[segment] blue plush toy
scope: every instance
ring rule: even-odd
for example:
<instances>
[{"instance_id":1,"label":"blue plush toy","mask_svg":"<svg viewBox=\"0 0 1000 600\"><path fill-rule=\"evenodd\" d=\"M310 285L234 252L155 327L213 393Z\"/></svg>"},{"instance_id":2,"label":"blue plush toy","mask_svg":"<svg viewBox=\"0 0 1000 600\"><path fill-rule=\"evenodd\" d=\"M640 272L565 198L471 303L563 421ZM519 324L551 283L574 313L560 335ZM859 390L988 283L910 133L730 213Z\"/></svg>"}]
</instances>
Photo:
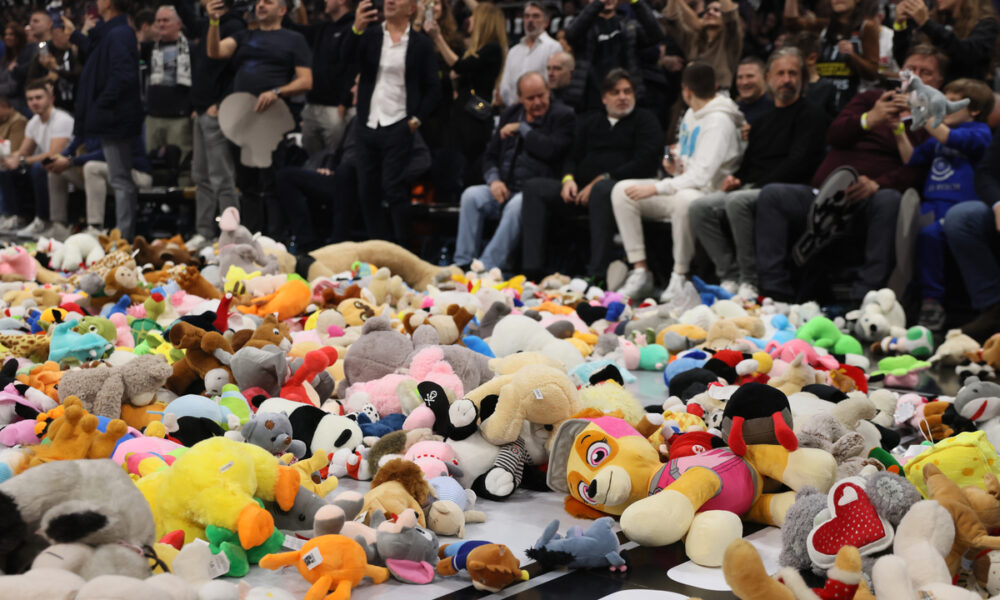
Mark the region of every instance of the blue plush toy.
<instances>
[{"instance_id":1,"label":"blue plush toy","mask_svg":"<svg viewBox=\"0 0 1000 600\"><path fill-rule=\"evenodd\" d=\"M390 414L380 418L374 419L372 413L366 411L362 411L356 414L358 424L364 437L372 436L380 437L395 431L401 430L406 417L404 414L397 413ZM377 416L377 412L373 413Z\"/></svg>"},{"instance_id":2,"label":"blue plush toy","mask_svg":"<svg viewBox=\"0 0 1000 600\"><path fill-rule=\"evenodd\" d=\"M726 300L731 299L733 295L720 286L707 284L702 279L697 276L692 276L692 281L701 298L703 304L711 306L717 300Z\"/></svg>"},{"instance_id":3,"label":"blue plush toy","mask_svg":"<svg viewBox=\"0 0 1000 600\"><path fill-rule=\"evenodd\" d=\"M495 354L487 343L479 337L470 335L462 338L462 341L465 345L469 349L491 358L495 358Z\"/></svg>"},{"instance_id":4,"label":"blue plush toy","mask_svg":"<svg viewBox=\"0 0 1000 600\"><path fill-rule=\"evenodd\" d=\"M710 357L706 352L693 349L680 354L672 361L668 363L663 373L664 383L669 386L671 379L677 375L690 369L703 367Z\"/></svg>"},{"instance_id":5,"label":"blue plush toy","mask_svg":"<svg viewBox=\"0 0 1000 600\"><path fill-rule=\"evenodd\" d=\"M596 520L585 533L577 526L570 529L564 538L558 533L559 521L555 520L548 525L540 538L532 548L527 550L526 554L547 569L562 567L575 568L587 568L608 567L613 571L625 571L627 567L626 562L619 552L619 544L617 536L613 530L614 521L612 517L603 517Z\"/></svg>"},{"instance_id":6,"label":"blue plush toy","mask_svg":"<svg viewBox=\"0 0 1000 600\"><path fill-rule=\"evenodd\" d=\"M83 334L78 333L72 329L77 325L78 320L74 319L56 325L53 329L49 350L49 360L59 363L68 362L80 363L103 358L105 354L113 349L113 345L97 333L90 332Z\"/></svg>"}]
</instances>

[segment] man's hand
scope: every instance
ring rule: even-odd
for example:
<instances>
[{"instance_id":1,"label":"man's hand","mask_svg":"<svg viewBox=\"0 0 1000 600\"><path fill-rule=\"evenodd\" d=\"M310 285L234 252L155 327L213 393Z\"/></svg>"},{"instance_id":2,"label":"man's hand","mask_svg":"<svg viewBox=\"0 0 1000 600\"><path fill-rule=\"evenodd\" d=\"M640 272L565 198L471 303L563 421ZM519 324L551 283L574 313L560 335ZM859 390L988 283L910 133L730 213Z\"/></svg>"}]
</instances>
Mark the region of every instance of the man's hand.
<instances>
[{"instance_id":1,"label":"man's hand","mask_svg":"<svg viewBox=\"0 0 1000 600\"><path fill-rule=\"evenodd\" d=\"M626 188L625 193L631 200L636 201L656 195L656 189L655 185L633 185Z\"/></svg>"},{"instance_id":2,"label":"man's hand","mask_svg":"<svg viewBox=\"0 0 1000 600\"><path fill-rule=\"evenodd\" d=\"M273 91L268 91L259 95L254 109L256 113L261 113L265 111L279 99L278 95Z\"/></svg>"},{"instance_id":3,"label":"man's hand","mask_svg":"<svg viewBox=\"0 0 1000 600\"><path fill-rule=\"evenodd\" d=\"M578 191L578 186L574 180L570 179L562 184L562 189L560 195L565 203L575 203Z\"/></svg>"},{"instance_id":4,"label":"man's hand","mask_svg":"<svg viewBox=\"0 0 1000 600\"><path fill-rule=\"evenodd\" d=\"M6 170L14 170L18 168L19 164L19 157L11 155L3 159L3 165Z\"/></svg>"},{"instance_id":5,"label":"man's hand","mask_svg":"<svg viewBox=\"0 0 1000 600\"><path fill-rule=\"evenodd\" d=\"M77 29L72 19L68 18L63 18L63 26L67 36L70 36Z\"/></svg>"},{"instance_id":6,"label":"man's hand","mask_svg":"<svg viewBox=\"0 0 1000 600\"><path fill-rule=\"evenodd\" d=\"M339 105L338 104L337 109L338 116L342 119L345 117L348 107L344 105Z\"/></svg>"},{"instance_id":7,"label":"man's hand","mask_svg":"<svg viewBox=\"0 0 1000 600\"><path fill-rule=\"evenodd\" d=\"M732 175L727 175L723 181L721 185L722 191L727 192L734 190L740 187L742 183L740 179Z\"/></svg>"},{"instance_id":8,"label":"man's hand","mask_svg":"<svg viewBox=\"0 0 1000 600\"><path fill-rule=\"evenodd\" d=\"M368 25L376 20L378 16L378 10L372 4L371 0L362 0L357 7L354 24L354 29L359 32L363 32Z\"/></svg>"},{"instance_id":9,"label":"man's hand","mask_svg":"<svg viewBox=\"0 0 1000 600\"><path fill-rule=\"evenodd\" d=\"M839 54L847 56L855 54L853 45L850 40L841 40L837 43L837 47Z\"/></svg>"},{"instance_id":10,"label":"man's hand","mask_svg":"<svg viewBox=\"0 0 1000 600\"><path fill-rule=\"evenodd\" d=\"M213 104L206 109L206 114L214 118L218 118L218 106L217 104Z\"/></svg>"},{"instance_id":11,"label":"man's hand","mask_svg":"<svg viewBox=\"0 0 1000 600\"><path fill-rule=\"evenodd\" d=\"M423 20L423 28L426 34L433 39L441 36L440 28L436 20L432 19L428 20Z\"/></svg>"},{"instance_id":12,"label":"man's hand","mask_svg":"<svg viewBox=\"0 0 1000 600\"><path fill-rule=\"evenodd\" d=\"M40 65L51 71L55 71L58 67L55 57L51 54L46 55L38 59Z\"/></svg>"},{"instance_id":13,"label":"man's hand","mask_svg":"<svg viewBox=\"0 0 1000 600\"><path fill-rule=\"evenodd\" d=\"M326 176L332 176L334 172L329 169L325 168L319 168L315 170L318 174Z\"/></svg>"},{"instance_id":14,"label":"man's hand","mask_svg":"<svg viewBox=\"0 0 1000 600\"><path fill-rule=\"evenodd\" d=\"M929 14L926 4L921 0L905 0L899 4L900 6L905 5L905 12L909 18L916 22L917 26L923 26L929 18Z\"/></svg>"},{"instance_id":15,"label":"man's hand","mask_svg":"<svg viewBox=\"0 0 1000 600\"><path fill-rule=\"evenodd\" d=\"M748 141L751 129L751 125L746 121L741 127L740 133L743 141Z\"/></svg>"},{"instance_id":16,"label":"man's hand","mask_svg":"<svg viewBox=\"0 0 1000 600\"><path fill-rule=\"evenodd\" d=\"M94 28L98 23L98 17L91 15L87 15L85 18L84 24L81 29L81 33L86 34Z\"/></svg>"},{"instance_id":17,"label":"man's hand","mask_svg":"<svg viewBox=\"0 0 1000 600\"><path fill-rule=\"evenodd\" d=\"M411 134L416 132L420 125L420 121L415 117L411 117L408 121L408 126Z\"/></svg>"},{"instance_id":18,"label":"man's hand","mask_svg":"<svg viewBox=\"0 0 1000 600\"><path fill-rule=\"evenodd\" d=\"M684 67L684 60L682 57L675 55L665 55L660 58L659 63L661 67L670 72L676 72L681 71Z\"/></svg>"},{"instance_id":19,"label":"man's hand","mask_svg":"<svg viewBox=\"0 0 1000 600\"><path fill-rule=\"evenodd\" d=\"M225 0L214 0L206 5L206 12L210 19L218 20L226 13Z\"/></svg>"},{"instance_id":20,"label":"man's hand","mask_svg":"<svg viewBox=\"0 0 1000 600\"><path fill-rule=\"evenodd\" d=\"M45 166L46 170L52 173L59 174L67 170L71 165L70 159L63 155L59 154L53 156L53 160L49 164Z\"/></svg>"},{"instance_id":21,"label":"man's hand","mask_svg":"<svg viewBox=\"0 0 1000 600\"><path fill-rule=\"evenodd\" d=\"M490 184L490 190L493 197L498 203L502 204L511 197L509 190L503 181L497 180Z\"/></svg>"},{"instance_id":22,"label":"man's hand","mask_svg":"<svg viewBox=\"0 0 1000 600\"><path fill-rule=\"evenodd\" d=\"M862 175L857 182L848 187L845 193L845 201L849 204L854 204L869 198L875 194L879 188L879 184L867 177Z\"/></svg>"},{"instance_id":23,"label":"man's hand","mask_svg":"<svg viewBox=\"0 0 1000 600\"><path fill-rule=\"evenodd\" d=\"M500 131L500 135L501 139L506 139L516 134L519 130L520 122L513 122L507 124L502 127Z\"/></svg>"},{"instance_id":24,"label":"man's hand","mask_svg":"<svg viewBox=\"0 0 1000 600\"><path fill-rule=\"evenodd\" d=\"M576 197L576 201L579 205L584 206L588 204L589 200L589 196L596 181L601 180L598 178L593 181L582 189L579 192Z\"/></svg>"},{"instance_id":25,"label":"man's hand","mask_svg":"<svg viewBox=\"0 0 1000 600\"><path fill-rule=\"evenodd\" d=\"M995 219L995 225L998 232L1000 232L1000 203L993 205L993 211Z\"/></svg>"},{"instance_id":26,"label":"man's hand","mask_svg":"<svg viewBox=\"0 0 1000 600\"><path fill-rule=\"evenodd\" d=\"M868 112L867 123L870 129L882 124L886 124L891 120L898 117L902 111L910 109L904 95L898 94L894 91L885 91Z\"/></svg>"}]
</instances>

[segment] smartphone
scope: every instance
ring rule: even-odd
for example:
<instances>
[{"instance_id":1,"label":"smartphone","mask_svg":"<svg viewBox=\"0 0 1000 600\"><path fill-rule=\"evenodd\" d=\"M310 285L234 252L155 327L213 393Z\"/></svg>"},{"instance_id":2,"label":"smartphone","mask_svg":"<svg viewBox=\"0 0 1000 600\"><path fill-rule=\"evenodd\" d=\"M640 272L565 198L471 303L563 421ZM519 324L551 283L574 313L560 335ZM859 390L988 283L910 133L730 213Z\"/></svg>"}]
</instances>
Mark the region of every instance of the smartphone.
<instances>
[{"instance_id":1,"label":"smartphone","mask_svg":"<svg viewBox=\"0 0 1000 600\"><path fill-rule=\"evenodd\" d=\"M97 7L96 2L88 2L85 6L85 13L86 17L97 19L99 18L99 12Z\"/></svg>"},{"instance_id":2,"label":"smartphone","mask_svg":"<svg viewBox=\"0 0 1000 600\"><path fill-rule=\"evenodd\" d=\"M432 1L430 1L425 9L424 18L424 22L426 23L434 20L434 7L435 3Z\"/></svg>"},{"instance_id":3,"label":"smartphone","mask_svg":"<svg viewBox=\"0 0 1000 600\"><path fill-rule=\"evenodd\" d=\"M38 55L41 57L46 57L50 55L50 51L49 51L47 42L39 42L38 47Z\"/></svg>"},{"instance_id":4,"label":"smartphone","mask_svg":"<svg viewBox=\"0 0 1000 600\"><path fill-rule=\"evenodd\" d=\"M51 9L48 11L53 24L53 28L63 28L63 22L61 10Z\"/></svg>"},{"instance_id":5,"label":"smartphone","mask_svg":"<svg viewBox=\"0 0 1000 600\"><path fill-rule=\"evenodd\" d=\"M371 0L372 6L375 9L381 13L383 9L384 1L385 0Z\"/></svg>"},{"instance_id":6,"label":"smartphone","mask_svg":"<svg viewBox=\"0 0 1000 600\"><path fill-rule=\"evenodd\" d=\"M883 78L878 81L878 87L884 90L889 91L898 91L902 84L901 80L894 78Z\"/></svg>"},{"instance_id":7,"label":"smartphone","mask_svg":"<svg viewBox=\"0 0 1000 600\"><path fill-rule=\"evenodd\" d=\"M41 164L44 165L48 165L52 163L55 159L52 157L47 157L43 159L42 158Z\"/></svg>"}]
</instances>

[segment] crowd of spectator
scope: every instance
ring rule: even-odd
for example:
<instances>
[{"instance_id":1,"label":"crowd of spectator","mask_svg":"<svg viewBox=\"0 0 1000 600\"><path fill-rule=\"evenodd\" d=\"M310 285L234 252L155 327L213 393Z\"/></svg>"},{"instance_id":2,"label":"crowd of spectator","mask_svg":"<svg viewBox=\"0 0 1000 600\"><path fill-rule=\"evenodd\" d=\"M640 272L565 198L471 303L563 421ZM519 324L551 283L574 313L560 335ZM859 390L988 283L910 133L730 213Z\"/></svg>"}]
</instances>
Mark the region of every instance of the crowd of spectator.
<instances>
[{"instance_id":1,"label":"crowd of spectator","mask_svg":"<svg viewBox=\"0 0 1000 600\"><path fill-rule=\"evenodd\" d=\"M365 237L411 242L415 186L425 200L460 207L452 261L541 277L553 269L552 231L569 223L590 254L576 262L589 278L637 300L653 295L668 303L684 291L698 243L703 247L723 288L743 298L799 299L811 293L812 274L840 258L827 250L844 236L860 241L851 299L901 279L920 302L920 323L937 330L946 326L946 261L955 260L979 317L968 331L976 336L1000 325L1000 144L990 134L995 125L999 20L991 0L579 0L496 3L486 0L205 0L170 0L146 7L127 0L55 0L47 5L7 4L0 67L0 233L64 238L74 231L118 227L127 238L137 231L137 193L153 184L154 157L173 156L195 190L195 249L214 241L219 211L237 205L244 223L303 253L327 243ZM252 94L259 114L282 102L291 110L300 139L281 143L268 168L246 166L219 123L219 105L235 91ZM912 128L909 92L900 88L908 74L952 100L969 102L939 122ZM651 257L645 221L669 222L673 256ZM922 216L923 227L909 240L899 223ZM825 193L846 177L850 179L843 194ZM104 216L110 188L115 216Z\"/></svg>"}]
</instances>

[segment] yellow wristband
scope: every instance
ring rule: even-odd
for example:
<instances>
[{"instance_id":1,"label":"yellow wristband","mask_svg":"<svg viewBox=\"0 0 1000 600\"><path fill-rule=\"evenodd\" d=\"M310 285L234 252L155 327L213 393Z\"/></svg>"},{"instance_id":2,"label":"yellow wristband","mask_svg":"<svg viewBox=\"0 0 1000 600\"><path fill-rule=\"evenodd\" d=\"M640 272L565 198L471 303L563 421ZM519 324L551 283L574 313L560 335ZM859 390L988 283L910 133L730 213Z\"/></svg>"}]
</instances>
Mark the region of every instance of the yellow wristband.
<instances>
[{"instance_id":1,"label":"yellow wristband","mask_svg":"<svg viewBox=\"0 0 1000 600\"><path fill-rule=\"evenodd\" d=\"M354 34L359 36L363 34L363 31L359 31L353 24L351 29Z\"/></svg>"},{"instance_id":2,"label":"yellow wristband","mask_svg":"<svg viewBox=\"0 0 1000 600\"><path fill-rule=\"evenodd\" d=\"M209 25L218 27L220 24L220 20L218 19L209 19Z\"/></svg>"},{"instance_id":3,"label":"yellow wristband","mask_svg":"<svg viewBox=\"0 0 1000 600\"><path fill-rule=\"evenodd\" d=\"M868 113L866 112L861 115L860 120L860 124L861 128L865 131L870 131L871 128L868 124Z\"/></svg>"},{"instance_id":4,"label":"yellow wristband","mask_svg":"<svg viewBox=\"0 0 1000 600\"><path fill-rule=\"evenodd\" d=\"M893 130L895 134L900 135L905 134L905 127L904 123L900 122L896 126Z\"/></svg>"},{"instance_id":5,"label":"yellow wristband","mask_svg":"<svg viewBox=\"0 0 1000 600\"><path fill-rule=\"evenodd\" d=\"M569 174L567 174L562 178L561 183L564 184L569 181L573 181L574 179L573 175Z\"/></svg>"},{"instance_id":6,"label":"yellow wristband","mask_svg":"<svg viewBox=\"0 0 1000 600\"><path fill-rule=\"evenodd\" d=\"M894 21L893 26L894 31L903 31L907 29L907 21L900 21L896 20L898 21Z\"/></svg>"}]
</instances>

